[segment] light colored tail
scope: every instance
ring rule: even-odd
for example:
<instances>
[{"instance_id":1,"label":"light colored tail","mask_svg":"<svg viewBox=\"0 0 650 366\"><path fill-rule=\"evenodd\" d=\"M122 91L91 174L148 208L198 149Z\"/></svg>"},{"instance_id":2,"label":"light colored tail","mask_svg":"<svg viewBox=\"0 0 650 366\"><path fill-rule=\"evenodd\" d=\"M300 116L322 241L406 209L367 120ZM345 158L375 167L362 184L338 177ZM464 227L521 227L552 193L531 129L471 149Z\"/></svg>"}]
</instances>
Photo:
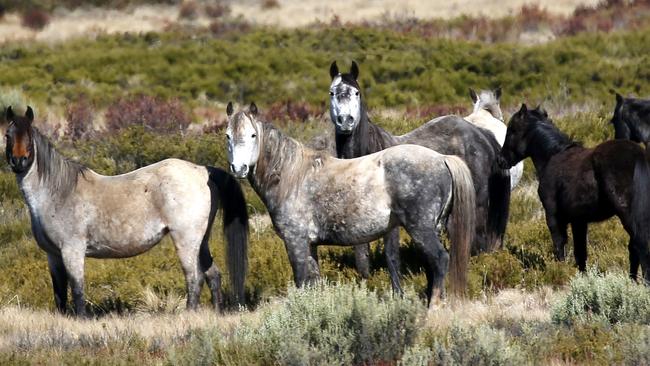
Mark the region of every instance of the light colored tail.
<instances>
[{"instance_id":1,"label":"light colored tail","mask_svg":"<svg viewBox=\"0 0 650 366\"><path fill-rule=\"evenodd\" d=\"M452 177L453 188L452 211L447 225L449 237L451 243L450 250L449 280L451 293L457 296L464 296L467 285L467 275L470 252L470 247L474 237L475 231L476 216L475 191L470 171L464 161L460 158L456 156L445 156L445 163Z\"/></svg>"}]
</instances>

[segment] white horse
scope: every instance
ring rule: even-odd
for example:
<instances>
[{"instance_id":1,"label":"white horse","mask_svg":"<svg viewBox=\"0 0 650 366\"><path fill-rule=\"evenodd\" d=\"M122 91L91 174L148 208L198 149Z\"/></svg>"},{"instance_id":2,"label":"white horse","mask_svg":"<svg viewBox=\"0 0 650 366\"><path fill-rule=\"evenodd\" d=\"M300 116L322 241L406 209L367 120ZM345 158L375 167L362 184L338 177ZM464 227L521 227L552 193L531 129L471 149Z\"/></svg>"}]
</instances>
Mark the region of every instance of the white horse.
<instances>
[{"instance_id":1,"label":"white horse","mask_svg":"<svg viewBox=\"0 0 650 366\"><path fill-rule=\"evenodd\" d=\"M481 90L478 95L473 89L469 89L473 104L473 112L464 119L477 126L492 132L500 146L503 147L505 140L507 129L500 106L501 87L494 90ZM511 189L515 189L523 174L523 160L510 169L511 183Z\"/></svg>"},{"instance_id":2,"label":"white horse","mask_svg":"<svg viewBox=\"0 0 650 366\"><path fill-rule=\"evenodd\" d=\"M32 109L28 107L24 117L15 115L10 106L7 110L6 158L16 177L30 212L33 235L37 243L47 254L53 286L56 306L62 313L67 311L67 289L71 288L76 315L85 316L84 281L84 257L105 258L126 258L144 253L160 242L167 233L172 237L185 275L187 291L187 307L192 310L197 307L202 286L206 281L211 292L213 306L219 310L221 302L221 274L213 260L208 247L210 230L218 208L223 208L224 232L227 244L227 262L232 285L238 301L243 299L248 235L248 219L244 196L237 181L221 169L196 165L179 159L168 159L119 176L103 176L82 165L64 158L32 124L34 117Z\"/></svg>"}]
</instances>

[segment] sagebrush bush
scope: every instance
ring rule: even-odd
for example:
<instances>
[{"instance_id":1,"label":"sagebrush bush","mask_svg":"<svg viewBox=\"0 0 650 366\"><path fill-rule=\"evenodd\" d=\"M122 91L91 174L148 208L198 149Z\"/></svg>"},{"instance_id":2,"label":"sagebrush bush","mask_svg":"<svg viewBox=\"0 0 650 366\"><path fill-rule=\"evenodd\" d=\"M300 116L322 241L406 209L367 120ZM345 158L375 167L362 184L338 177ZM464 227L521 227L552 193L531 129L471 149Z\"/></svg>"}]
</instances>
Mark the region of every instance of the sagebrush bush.
<instances>
[{"instance_id":1,"label":"sagebrush bush","mask_svg":"<svg viewBox=\"0 0 650 366\"><path fill-rule=\"evenodd\" d=\"M569 284L569 292L552 308L552 318L555 323L570 324L585 321L602 321L613 324L624 323L650 324L650 291L647 287L634 283L626 275L619 273L599 273L592 267L587 273L576 275Z\"/></svg>"},{"instance_id":2,"label":"sagebrush bush","mask_svg":"<svg viewBox=\"0 0 650 366\"><path fill-rule=\"evenodd\" d=\"M424 310L424 304L410 291L403 296L381 295L374 291L368 290L364 284L331 284L324 282L301 289L291 288L286 297L276 305L269 305L262 313L259 325L251 324L238 328L230 341L232 347L248 349L255 354L259 363L268 364L298 365L369 364L393 362L400 358L405 348L413 343L421 316Z\"/></svg>"}]
</instances>

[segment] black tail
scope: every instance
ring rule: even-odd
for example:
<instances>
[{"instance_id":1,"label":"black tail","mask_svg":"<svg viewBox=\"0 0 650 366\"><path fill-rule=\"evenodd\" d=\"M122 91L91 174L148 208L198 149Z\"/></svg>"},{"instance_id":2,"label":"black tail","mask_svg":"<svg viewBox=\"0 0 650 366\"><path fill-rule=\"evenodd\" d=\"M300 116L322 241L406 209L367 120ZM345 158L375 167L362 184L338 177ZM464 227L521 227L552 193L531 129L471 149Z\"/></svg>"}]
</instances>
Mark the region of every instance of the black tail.
<instances>
[{"instance_id":1,"label":"black tail","mask_svg":"<svg viewBox=\"0 0 650 366\"><path fill-rule=\"evenodd\" d=\"M650 248L648 247L650 243L650 165L648 161L650 157L650 153L646 146L645 156L636 160L633 178L631 205L631 217L635 240L635 244L642 247L635 248L640 258L646 284L650 281L650 269L647 262L650 258Z\"/></svg>"},{"instance_id":2,"label":"black tail","mask_svg":"<svg viewBox=\"0 0 650 366\"><path fill-rule=\"evenodd\" d=\"M236 179L226 172L217 168L210 168L210 179L217 185L220 202L223 212L223 229L225 238L227 243L226 252L227 266L231 284L236 302L241 305L245 298L245 278L247 270L247 262L248 238L249 228L247 208L245 198L239 183Z\"/></svg>"},{"instance_id":3,"label":"black tail","mask_svg":"<svg viewBox=\"0 0 650 366\"><path fill-rule=\"evenodd\" d=\"M509 169L501 169L503 158L500 153L501 149L494 138L490 136L496 154L491 174L488 180L488 193L489 197L487 225L487 238L488 242L486 247L488 252L493 251L501 247L509 216L509 209L511 189L511 181Z\"/></svg>"}]
</instances>

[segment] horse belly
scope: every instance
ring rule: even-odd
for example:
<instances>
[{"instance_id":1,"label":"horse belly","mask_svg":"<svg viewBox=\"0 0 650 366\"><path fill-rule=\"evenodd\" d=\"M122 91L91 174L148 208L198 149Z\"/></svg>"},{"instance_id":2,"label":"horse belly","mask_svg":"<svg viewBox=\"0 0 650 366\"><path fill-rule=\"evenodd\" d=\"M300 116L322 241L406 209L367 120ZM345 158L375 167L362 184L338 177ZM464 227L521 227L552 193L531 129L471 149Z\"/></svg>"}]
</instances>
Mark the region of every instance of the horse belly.
<instances>
[{"instance_id":1,"label":"horse belly","mask_svg":"<svg viewBox=\"0 0 650 366\"><path fill-rule=\"evenodd\" d=\"M153 222L143 225L141 221L138 225L118 225L114 226L110 225L90 235L86 249L86 255L90 257L101 258L122 258L134 256L144 253L160 242L168 230L165 225L159 222Z\"/></svg>"},{"instance_id":2,"label":"horse belly","mask_svg":"<svg viewBox=\"0 0 650 366\"><path fill-rule=\"evenodd\" d=\"M355 219L331 223L326 228L322 236L322 242L345 244L343 245L363 244L377 239L387 232L393 227L389 209L387 212L382 212L370 217L362 215Z\"/></svg>"}]
</instances>

